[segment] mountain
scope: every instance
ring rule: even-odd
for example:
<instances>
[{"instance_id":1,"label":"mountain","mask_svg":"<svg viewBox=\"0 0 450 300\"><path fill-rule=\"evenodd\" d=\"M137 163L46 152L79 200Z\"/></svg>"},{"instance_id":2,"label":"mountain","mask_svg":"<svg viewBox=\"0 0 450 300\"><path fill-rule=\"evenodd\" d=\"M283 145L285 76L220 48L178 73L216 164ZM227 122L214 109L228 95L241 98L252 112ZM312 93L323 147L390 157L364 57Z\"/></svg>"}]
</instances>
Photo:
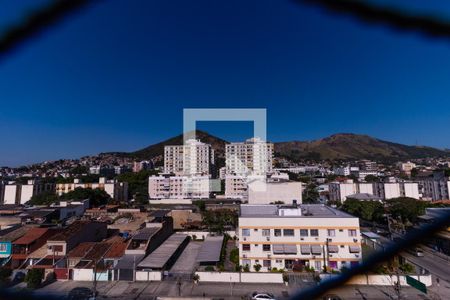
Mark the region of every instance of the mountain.
<instances>
[{"instance_id":1,"label":"mountain","mask_svg":"<svg viewBox=\"0 0 450 300\"><path fill-rule=\"evenodd\" d=\"M430 147L422 146L410 146L381 140L365 135L360 135L348 133L340 133L321 139L310 141L301 141L283 142L275 143L274 147L275 155L285 157L292 160L307 159L323 159L338 160L369 159L381 161L393 161L417 158L434 157L450 157L450 152Z\"/></svg>"},{"instance_id":2,"label":"mountain","mask_svg":"<svg viewBox=\"0 0 450 300\"><path fill-rule=\"evenodd\" d=\"M411 146L385 141L368 136L348 133L340 133L325 138L309 141L298 141L280 142L274 143L274 151L276 157L284 157L294 161L305 159L322 160L346 160L369 159L380 161L396 161L416 158L435 157L450 157L450 151L423 146ZM130 153L108 153L122 156L126 156L144 160L150 159L163 160L164 146L169 145L181 145L183 142L183 135L179 135L161 142ZM223 160L226 141L202 131L196 131L196 138L206 143L211 144L217 158Z\"/></svg>"},{"instance_id":3,"label":"mountain","mask_svg":"<svg viewBox=\"0 0 450 300\"><path fill-rule=\"evenodd\" d=\"M164 152L164 146L169 145L183 145L183 134L174 137L161 142L127 154L138 159L149 159L160 156L163 156ZM209 134L203 131L197 130L196 133L196 139L200 139L204 143L210 144L215 151L215 156L223 157L224 155L226 141L224 140Z\"/></svg>"}]
</instances>

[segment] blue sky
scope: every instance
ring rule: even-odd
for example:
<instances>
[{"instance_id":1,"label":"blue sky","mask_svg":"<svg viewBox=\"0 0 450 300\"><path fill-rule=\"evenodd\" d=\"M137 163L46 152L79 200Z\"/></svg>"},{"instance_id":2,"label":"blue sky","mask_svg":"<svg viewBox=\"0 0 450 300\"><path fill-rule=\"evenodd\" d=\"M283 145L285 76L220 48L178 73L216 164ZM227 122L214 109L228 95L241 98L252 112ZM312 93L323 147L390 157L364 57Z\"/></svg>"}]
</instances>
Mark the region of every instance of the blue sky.
<instances>
[{"instance_id":1,"label":"blue sky","mask_svg":"<svg viewBox=\"0 0 450 300\"><path fill-rule=\"evenodd\" d=\"M24 45L0 62L0 165L17 165L62 158L74 158L106 151L128 151L137 149L181 133L183 108L268 108L268 138L273 141L316 139L340 132L363 133L382 139L408 144L420 144L444 148L450 146L450 41L441 39L430 39L413 33L395 32L384 26L363 24L348 16L336 16L308 6L296 5L289 1L213 1L207 0L185 1L166 0L162 1L112 0L98 3L79 13ZM47 1L41 0L24 0L3 2L0 14L0 27L19 21L25 12ZM238 124L201 124L201 128L231 140L245 139L251 132L251 124L243 122ZM450 4L446 1L401 0L394 3L413 12L424 11L450 17Z\"/></svg>"}]
</instances>

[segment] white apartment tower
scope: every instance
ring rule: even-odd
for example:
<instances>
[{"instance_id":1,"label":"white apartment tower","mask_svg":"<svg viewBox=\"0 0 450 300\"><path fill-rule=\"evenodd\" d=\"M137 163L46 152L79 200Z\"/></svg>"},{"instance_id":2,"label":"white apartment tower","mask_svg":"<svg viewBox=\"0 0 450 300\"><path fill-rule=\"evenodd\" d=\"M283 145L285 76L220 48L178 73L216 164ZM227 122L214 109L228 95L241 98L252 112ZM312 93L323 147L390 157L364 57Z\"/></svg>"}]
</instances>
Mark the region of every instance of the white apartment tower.
<instances>
[{"instance_id":1,"label":"white apartment tower","mask_svg":"<svg viewBox=\"0 0 450 300\"><path fill-rule=\"evenodd\" d=\"M273 164L273 150L274 152L273 144L265 142L258 138L252 138L240 143L231 143L226 145L226 173L232 175L265 175L272 172Z\"/></svg>"},{"instance_id":2,"label":"white apartment tower","mask_svg":"<svg viewBox=\"0 0 450 300\"><path fill-rule=\"evenodd\" d=\"M214 151L211 146L211 145L200 142L199 140L190 139L183 145L173 145L165 146L164 151L164 173L173 173L177 175L185 175L189 176L198 175L209 175L211 172L212 165L214 165Z\"/></svg>"}]
</instances>

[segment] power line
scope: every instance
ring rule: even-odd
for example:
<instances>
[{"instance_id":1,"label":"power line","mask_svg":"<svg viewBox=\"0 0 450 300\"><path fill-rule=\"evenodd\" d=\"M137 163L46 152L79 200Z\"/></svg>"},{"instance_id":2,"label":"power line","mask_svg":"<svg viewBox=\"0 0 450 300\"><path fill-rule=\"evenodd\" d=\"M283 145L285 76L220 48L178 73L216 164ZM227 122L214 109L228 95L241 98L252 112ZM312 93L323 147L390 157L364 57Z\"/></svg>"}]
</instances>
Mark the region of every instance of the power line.
<instances>
[{"instance_id":1,"label":"power line","mask_svg":"<svg viewBox=\"0 0 450 300\"><path fill-rule=\"evenodd\" d=\"M398 30L418 32L428 36L450 38L450 21L436 18L434 16L420 15L416 15L408 13L399 9L395 9L388 7L384 7L372 4L367 1L357 0L294 0L295 3L304 3L309 5L318 6L324 9L340 14L346 14L354 16L367 23L378 23L386 25Z\"/></svg>"},{"instance_id":2,"label":"power line","mask_svg":"<svg viewBox=\"0 0 450 300\"><path fill-rule=\"evenodd\" d=\"M69 14L73 12L92 1L86 0L55 0L48 5L28 14L22 22L5 30L4 34L0 35L0 59L7 54L15 49L21 44L54 25L59 21L60 21Z\"/></svg>"}]
</instances>

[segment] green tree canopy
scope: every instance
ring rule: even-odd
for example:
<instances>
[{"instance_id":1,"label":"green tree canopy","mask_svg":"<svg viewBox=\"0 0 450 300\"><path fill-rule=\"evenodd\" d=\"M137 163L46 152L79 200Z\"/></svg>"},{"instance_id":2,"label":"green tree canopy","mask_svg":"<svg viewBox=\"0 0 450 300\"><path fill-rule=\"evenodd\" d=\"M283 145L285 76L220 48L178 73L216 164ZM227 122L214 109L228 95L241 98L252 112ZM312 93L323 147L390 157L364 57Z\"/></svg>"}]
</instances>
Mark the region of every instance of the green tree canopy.
<instances>
[{"instance_id":1,"label":"green tree canopy","mask_svg":"<svg viewBox=\"0 0 450 300\"><path fill-rule=\"evenodd\" d=\"M44 192L39 194L33 195L29 201L28 200L28 204L33 205L49 205L54 203L58 201L58 196L53 192L47 191L49 192Z\"/></svg>"},{"instance_id":2,"label":"green tree canopy","mask_svg":"<svg viewBox=\"0 0 450 300\"><path fill-rule=\"evenodd\" d=\"M352 198L348 198L341 207L341 209L351 214L368 221L379 221L377 222L383 221L384 208L382 203L378 201L362 201Z\"/></svg>"},{"instance_id":3,"label":"green tree canopy","mask_svg":"<svg viewBox=\"0 0 450 300\"><path fill-rule=\"evenodd\" d=\"M319 202L319 198L320 196L317 190L317 188L315 184L311 183L306 187L302 194L302 202L306 204L317 203Z\"/></svg>"},{"instance_id":4,"label":"green tree canopy","mask_svg":"<svg viewBox=\"0 0 450 300\"><path fill-rule=\"evenodd\" d=\"M387 201L387 208L390 214L395 218L400 219L404 222L408 221L412 222L416 222L418 216L425 214L425 208L428 206L427 202L407 197L400 197L398 198L394 198Z\"/></svg>"},{"instance_id":5,"label":"green tree canopy","mask_svg":"<svg viewBox=\"0 0 450 300\"><path fill-rule=\"evenodd\" d=\"M157 171L153 170L142 170L136 173L130 172L124 173L117 176L116 179L120 181L127 182L128 184L128 194L129 192L128 198L135 198L137 202L143 202L148 203L148 180L149 176L153 175L157 175Z\"/></svg>"},{"instance_id":6,"label":"green tree canopy","mask_svg":"<svg viewBox=\"0 0 450 300\"><path fill-rule=\"evenodd\" d=\"M90 206L92 207L96 207L107 204L111 199L111 198L108 193L107 193L103 190L96 188L98 189L84 188L76 188L76 189L67 193L62 195L60 198L62 200L82 200L89 199L90 201Z\"/></svg>"}]
</instances>

